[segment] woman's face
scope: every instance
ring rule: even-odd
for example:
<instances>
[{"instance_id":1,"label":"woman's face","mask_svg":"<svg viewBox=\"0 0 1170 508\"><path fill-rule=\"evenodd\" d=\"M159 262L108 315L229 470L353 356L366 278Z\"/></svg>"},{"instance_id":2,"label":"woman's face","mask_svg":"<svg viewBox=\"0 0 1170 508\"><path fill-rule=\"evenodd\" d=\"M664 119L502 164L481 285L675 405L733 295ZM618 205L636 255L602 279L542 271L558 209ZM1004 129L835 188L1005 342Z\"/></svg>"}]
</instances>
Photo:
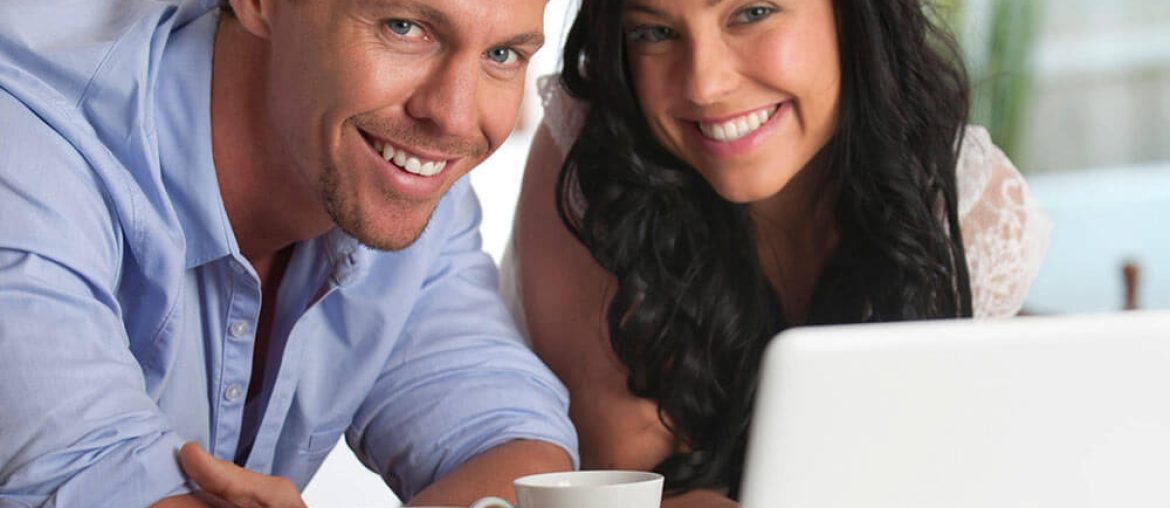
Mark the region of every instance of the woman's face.
<instances>
[{"instance_id":1,"label":"woman's face","mask_svg":"<svg viewBox=\"0 0 1170 508\"><path fill-rule=\"evenodd\" d=\"M840 86L840 76L835 19L831 0L629 0L625 12L625 30L630 66L638 98L651 130L660 143L678 157L696 168L721 196L735 203L753 203L776 195L827 143L836 129Z\"/></svg>"}]
</instances>

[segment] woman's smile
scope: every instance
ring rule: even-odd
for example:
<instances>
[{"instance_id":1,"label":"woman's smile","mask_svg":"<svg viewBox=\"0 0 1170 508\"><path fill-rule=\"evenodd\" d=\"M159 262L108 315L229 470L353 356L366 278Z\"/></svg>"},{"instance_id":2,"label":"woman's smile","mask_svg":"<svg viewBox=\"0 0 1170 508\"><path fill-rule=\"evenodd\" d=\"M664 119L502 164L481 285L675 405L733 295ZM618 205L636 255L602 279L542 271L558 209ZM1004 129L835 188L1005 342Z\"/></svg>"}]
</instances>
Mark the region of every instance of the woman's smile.
<instances>
[{"instance_id":1,"label":"woman's smile","mask_svg":"<svg viewBox=\"0 0 1170 508\"><path fill-rule=\"evenodd\" d=\"M703 120L692 122L694 128L690 130L692 139L706 152L707 157L717 160L744 158L751 155L762 146L766 146L780 129L781 124L791 112L792 106L791 101L787 101L721 120Z\"/></svg>"}]
</instances>

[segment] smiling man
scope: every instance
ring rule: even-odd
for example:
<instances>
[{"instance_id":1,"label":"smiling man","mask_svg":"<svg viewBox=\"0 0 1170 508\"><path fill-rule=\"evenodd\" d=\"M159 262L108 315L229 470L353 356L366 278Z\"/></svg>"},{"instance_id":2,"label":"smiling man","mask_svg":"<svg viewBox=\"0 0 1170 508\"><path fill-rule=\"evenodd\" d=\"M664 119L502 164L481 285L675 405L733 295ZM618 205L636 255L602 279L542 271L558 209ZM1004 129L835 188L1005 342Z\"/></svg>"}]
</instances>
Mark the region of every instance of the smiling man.
<instances>
[{"instance_id":1,"label":"smiling man","mask_svg":"<svg viewBox=\"0 0 1170 508\"><path fill-rule=\"evenodd\" d=\"M234 505L299 505L298 494L340 437L403 498L433 504L463 503L486 494L510 496L510 479L531 472L571 468L577 457L564 388L521 342L495 292L495 267L480 249L478 204L465 176L505 140L517 119L527 61L541 45L544 0L235 0L217 7L212 0L43 0L0 5L0 335L0 505L94 506L199 505L218 497Z\"/></svg>"}]
</instances>

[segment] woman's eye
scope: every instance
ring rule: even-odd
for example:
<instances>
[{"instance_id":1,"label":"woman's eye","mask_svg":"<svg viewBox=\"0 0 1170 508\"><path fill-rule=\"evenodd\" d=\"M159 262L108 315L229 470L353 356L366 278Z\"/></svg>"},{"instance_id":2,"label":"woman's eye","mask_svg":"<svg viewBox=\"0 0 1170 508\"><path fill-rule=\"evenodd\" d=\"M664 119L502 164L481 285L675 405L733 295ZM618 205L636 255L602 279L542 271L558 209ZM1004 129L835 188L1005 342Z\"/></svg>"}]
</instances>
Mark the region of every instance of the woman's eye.
<instances>
[{"instance_id":1,"label":"woman's eye","mask_svg":"<svg viewBox=\"0 0 1170 508\"><path fill-rule=\"evenodd\" d=\"M674 38L675 32L670 28L663 26L641 26L630 29L627 36L630 41L635 42L649 43L658 42Z\"/></svg>"},{"instance_id":2,"label":"woman's eye","mask_svg":"<svg viewBox=\"0 0 1170 508\"><path fill-rule=\"evenodd\" d=\"M516 62L519 58L518 52L510 48L502 47L490 49L486 53L487 58L493 62L500 65L510 65Z\"/></svg>"},{"instance_id":3,"label":"woman's eye","mask_svg":"<svg viewBox=\"0 0 1170 508\"><path fill-rule=\"evenodd\" d=\"M744 23L751 23L756 22L768 17L776 11L773 7L760 6L745 8L736 14L736 21Z\"/></svg>"},{"instance_id":4,"label":"woman's eye","mask_svg":"<svg viewBox=\"0 0 1170 508\"><path fill-rule=\"evenodd\" d=\"M409 21L396 19L385 22L388 28L397 35L407 37L416 37L421 35L421 28L416 24Z\"/></svg>"}]
</instances>

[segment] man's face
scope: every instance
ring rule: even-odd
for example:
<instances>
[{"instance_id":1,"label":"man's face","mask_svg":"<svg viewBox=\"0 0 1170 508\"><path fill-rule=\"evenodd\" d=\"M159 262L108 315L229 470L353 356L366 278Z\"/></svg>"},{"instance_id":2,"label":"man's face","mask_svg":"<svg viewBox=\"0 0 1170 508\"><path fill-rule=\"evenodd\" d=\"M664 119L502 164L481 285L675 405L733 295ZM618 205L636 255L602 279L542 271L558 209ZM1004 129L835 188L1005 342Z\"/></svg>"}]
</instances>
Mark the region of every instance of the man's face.
<instances>
[{"instance_id":1,"label":"man's face","mask_svg":"<svg viewBox=\"0 0 1170 508\"><path fill-rule=\"evenodd\" d=\"M419 237L441 196L459 179L493 152L509 136L517 118L528 60L542 44L544 0L273 0L269 6L271 50L267 105L278 154L271 154L290 166L289 178L321 202L304 206L324 206L336 224L363 243L378 249L402 249Z\"/></svg>"}]
</instances>

